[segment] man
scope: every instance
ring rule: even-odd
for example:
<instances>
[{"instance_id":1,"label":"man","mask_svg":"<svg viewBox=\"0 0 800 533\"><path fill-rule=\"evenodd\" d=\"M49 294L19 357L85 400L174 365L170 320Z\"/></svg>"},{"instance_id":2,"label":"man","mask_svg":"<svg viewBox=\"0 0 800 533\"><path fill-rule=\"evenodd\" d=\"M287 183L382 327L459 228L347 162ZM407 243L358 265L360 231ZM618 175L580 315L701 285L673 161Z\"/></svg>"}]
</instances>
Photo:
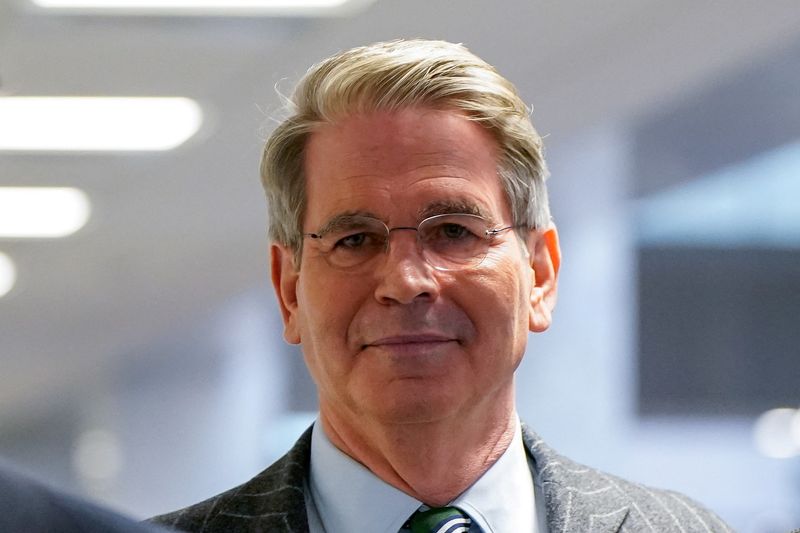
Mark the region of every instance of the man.
<instances>
[{"instance_id":1,"label":"man","mask_svg":"<svg viewBox=\"0 0 800 533\"><path fill-rule=\"evenodd\" d=\"M29 479L0 462L0 532L47 533L155 533L166 530L153 526L140 524L133 520L74 497L63 494Z\"/></svg>"},{"instance_id":2,"label":"man","mask_svg":"<svg viewBox=\"0 0 800 533\"><path fill-rule=\"evenodd\" d=\"M272 277L289 343L299 343L319 394L320 418L287 455L248 483L186 509L153 519L157 522L188 531L437 532L686 531L728 531L720 520L682 495L645 488L576 464L556 454L517 419L514 401L514 372L525 350L528 333L547 330L555 303L560 256L557 234L549 216L541 142L513 85L460 45L428 41L396 41L354 49L337 55L312 68L294 91L292 115L280 124L266 143L261 172L269 201Z\"/></svg>"}]
</instances>

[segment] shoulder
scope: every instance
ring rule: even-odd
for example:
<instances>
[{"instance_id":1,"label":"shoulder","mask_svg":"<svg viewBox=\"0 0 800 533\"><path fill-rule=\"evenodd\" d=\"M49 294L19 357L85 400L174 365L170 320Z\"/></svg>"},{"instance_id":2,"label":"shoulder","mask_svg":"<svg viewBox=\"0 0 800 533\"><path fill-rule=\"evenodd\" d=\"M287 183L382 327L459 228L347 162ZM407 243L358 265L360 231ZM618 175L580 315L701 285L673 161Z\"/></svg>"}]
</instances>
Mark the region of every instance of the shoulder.
<instances>
[{"instance_id":1,"label":"shoulder","mask_svg":"<svg viewBox=\"0 0 800 533\"><path fill-rule=\"evenodd\" d=\"M139 524L134 520L76 497L60 492L25 476L4 465L0 465L0 531L23 531L31 533L57 531L65 533L114 532L156 532L156 527Z\"/></svg>"},{"instance_id":2,"label":"shoulder","mask_svg":"<svg viewBox=\"0 0 800 533\"><path fill-rule=\"evenodd\" d=\"M604 530L650 530L662 532L692 531L714 533L732 531L717 515L690 498L677 492L648 487L577 463L555 452L527 427L523 425L523 438L534 463L533 470L542 488L551 531Z\"/></svg>"},{"instance_id":3,"label":"shoulder","mask_svg":"<svg viewBox=\"0 0 800 533\"><path fill-rule=\"evenodd\" d=\"M289 452L265 470L241 485L186 508L151 518L149 522L188 532L283 531L289 532L307 530L304 496L304 482L309 466L311 431L309 428Z\"/></svg>"}]
</instances>

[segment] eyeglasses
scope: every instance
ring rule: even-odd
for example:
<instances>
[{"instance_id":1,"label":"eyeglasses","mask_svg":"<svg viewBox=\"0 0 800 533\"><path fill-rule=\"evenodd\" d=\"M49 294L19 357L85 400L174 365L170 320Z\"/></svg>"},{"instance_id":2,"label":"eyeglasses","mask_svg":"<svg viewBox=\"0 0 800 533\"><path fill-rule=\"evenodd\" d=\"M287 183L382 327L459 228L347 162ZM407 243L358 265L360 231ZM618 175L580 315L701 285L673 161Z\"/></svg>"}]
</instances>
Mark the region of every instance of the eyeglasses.
<instances>
[{"instance_id":1,"label":"eyeglasses","mask_svg":"<svg viewBox=\"0 0 800 533\"><path fill-rule=\"evenodd\" d=\"M332 267L343 270L352 271L369 264L372 260L388 251L391 232L402 230L417 231L417 248L429 264L439 270L458 270L478 266L485 257L492 240L501 233L515 227L492 228L487 220L478 215L468 214L440 214L422 220L417 227L398 227L390 228L383 222L375 218L357 215L341 217L331 225L316 233L305 233L304 236L312 239L317 243L318 249Z\"/></svg>"}]
</instances>

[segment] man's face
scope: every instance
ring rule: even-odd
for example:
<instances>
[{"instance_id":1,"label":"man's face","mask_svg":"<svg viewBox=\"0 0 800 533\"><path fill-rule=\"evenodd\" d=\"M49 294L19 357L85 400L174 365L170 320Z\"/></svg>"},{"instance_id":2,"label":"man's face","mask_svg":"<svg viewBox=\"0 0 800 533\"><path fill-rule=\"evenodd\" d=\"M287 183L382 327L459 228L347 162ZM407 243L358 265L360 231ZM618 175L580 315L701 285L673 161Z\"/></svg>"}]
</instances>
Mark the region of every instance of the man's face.
<instances>
[{"instance_id":1,"label":"man's face","mask_svg":"<svg viewBox=\"0 0 800 533\"><path fill-rule=\"evenodd\" d=\"M477 406L508 396L513 389L513 374L523 355L529 329L542 330L549 324L549 307L555 291L555 274L550 261L549 272L534 274L534 270L547 270L548 257L555 249L535 234L529 238L530 256L512 230L503 232L492 241L487 255L478 266L456 271L439 271L429 265L416 248L416 231L393 231L388 252L358 274L333 268L310 239L305 239L300 269L295 271L291 251L277 244L272 247L273 279L284 316L286 340L301 344L307 364L319 390L321 412L340 417L365 417L385 423L424 422L462 414ZM335 217L345 214L363 214L382 220L388 227L416 226L423 218L462 207L491 221L493 228L513 225L509 204L497 173L497 144L487 131L456 112L414 108L400 111L353 116L315 130L308 141L305 162L307 203L302 232L316 232Z\"/></svg>"}]
</instances>

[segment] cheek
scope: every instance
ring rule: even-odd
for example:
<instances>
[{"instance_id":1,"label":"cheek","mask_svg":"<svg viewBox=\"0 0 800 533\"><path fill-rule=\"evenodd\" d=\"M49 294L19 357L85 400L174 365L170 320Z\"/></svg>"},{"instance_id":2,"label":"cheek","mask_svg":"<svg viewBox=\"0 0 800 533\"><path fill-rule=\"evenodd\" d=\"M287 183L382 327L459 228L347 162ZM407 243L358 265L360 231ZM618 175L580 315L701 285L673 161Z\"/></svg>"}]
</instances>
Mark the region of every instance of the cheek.
<instances>
[{"instance_id":1,"label":"cheek","mask_svg":"<svg viewBox=\"0 0 800 533\"><path fill-rule=\"evenodd\" d=\"M346 330L343 325L346 311L341 298L329 291L324 290L324 285L313 281L301 284L298 294L298 325L300 332L301 350L308 370L321 396L331 395L345 373L347 360L343 335ZM307 280L313 279L313 276L306 276Z\"/></svg>"},{"instance_id":2,"label":"cheek","mask_svg":"<svg viewBox=\"0 0 800 533\"><path fill-rule=\"evenodd\" d=\"M527 292L529 288L526 278L525 265L505 257L490 256L484 260L479 271L476 271L477 277L475 283L479 290L490 295L493 302L497 302L506 314L510 313L517 314L521 307L526 304L528 297Z\"/></svg>"},{"instance_id":3,"label":"cheek","mask_svg":"<svg viewBox=\"0 0 800 533\"><path fill-rule=\"evenodd\" d=\"M301 333L301 343L304 350L317 353L321 351L330 352L334 356L340 351L346 348L349 329L358 310L362 307L365 295L365 283L354 281L351 277L331 275L329 268L323 272L309 268L301 277L298 292L299 325ZM336 359L335 356L326 359Z\"/></svg>"},{"instance_id":4,"label":"cheek","mask_svg":"<svg viewBox=\"0 0 800 533\"><path fill-rule=\"evenodd\" d=\"M473 284L472 297L475 306L482 319L484 336L491 338L496 344L506 346L515 353L523 349L527 341L528 323L528 304L530 287L525 276L524 265L511 261L495 260L484 263Z\"/></svg>"}]
</instances>

